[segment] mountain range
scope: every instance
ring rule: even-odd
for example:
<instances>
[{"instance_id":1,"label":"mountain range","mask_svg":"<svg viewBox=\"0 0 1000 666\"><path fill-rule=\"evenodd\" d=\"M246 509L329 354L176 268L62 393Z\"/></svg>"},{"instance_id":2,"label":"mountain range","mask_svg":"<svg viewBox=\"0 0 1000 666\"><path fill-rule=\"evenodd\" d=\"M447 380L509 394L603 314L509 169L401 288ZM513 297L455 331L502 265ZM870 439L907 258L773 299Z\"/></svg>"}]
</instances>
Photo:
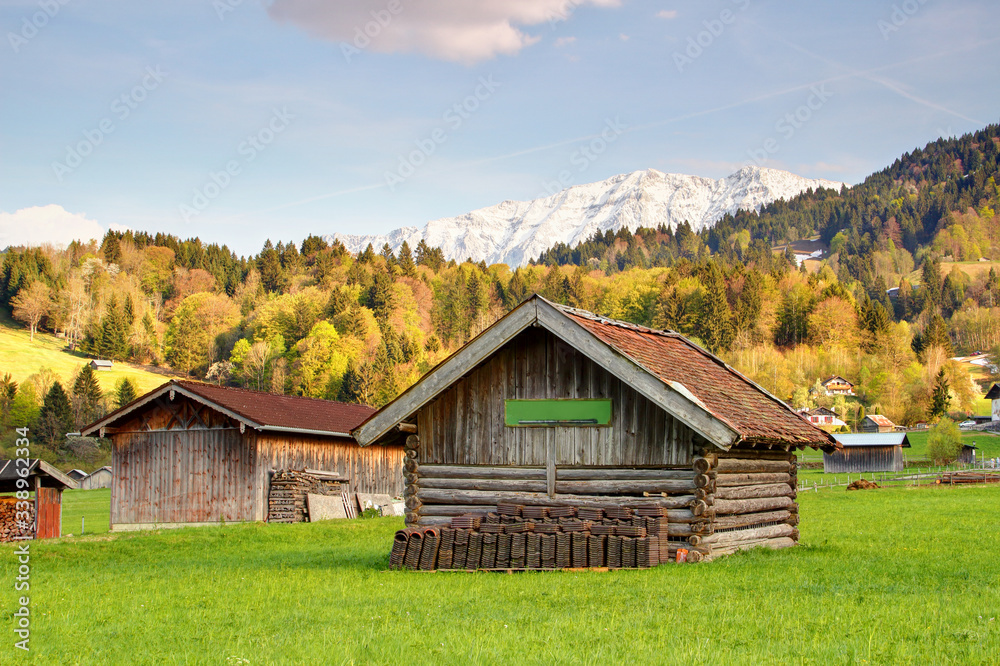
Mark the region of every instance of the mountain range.
<instances>
[{"instance_id":1,"label":"mountain range","mask_svg":"<svg viewBox=\"0 0 1000 666\"><path fill-rule=\"evenodd\" d=\"M446 259L484 261L488 264L505 263L512 267L524 265L561 241L571 247L591 237L596 232L616 231L624 227L634 232L639 227L656 227L661 224L674 229L686 220L696 232L713 225L726 214L734 214L740 209L759 211L762 207L779 199L787 200L809 189L830 188L839 190L845 183L819 179L808 179L785 171L754 166L746 166L729 176L718 180L699 176L665 173L651 169L618 175L603 181L573 186L549 196L528 201L507 201L458 216L429 221L423 228L403 227L382 235L363 235L335 234L327 240L338 239L350 252L359 253L370 243L377 250L387 243L396 252L405 240L412 249L422 240L432 247L441 247Z\"/></svg>"}]
</instances>

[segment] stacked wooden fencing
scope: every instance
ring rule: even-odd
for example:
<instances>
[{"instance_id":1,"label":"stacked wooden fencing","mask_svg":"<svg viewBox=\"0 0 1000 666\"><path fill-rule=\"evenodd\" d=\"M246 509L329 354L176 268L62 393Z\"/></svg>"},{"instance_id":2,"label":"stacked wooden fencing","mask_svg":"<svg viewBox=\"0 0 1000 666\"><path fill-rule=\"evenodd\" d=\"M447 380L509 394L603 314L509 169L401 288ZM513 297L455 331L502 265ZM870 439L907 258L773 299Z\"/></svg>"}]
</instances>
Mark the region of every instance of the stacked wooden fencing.
<instances>
[{"instance_id":1,"label":"stacked wooden fencing","mask_svg":"<svg viewBox=\"0 0 1000 666\"><path fill-rule=\"evenodd\" d=\"M268 500L268 522L289 523L309 521L307 498L308 494L325 495L342 495L340 482L322 478L309 474L304 471L284 470L274 473L271 479Z\"/></svg>"}]
</instances>

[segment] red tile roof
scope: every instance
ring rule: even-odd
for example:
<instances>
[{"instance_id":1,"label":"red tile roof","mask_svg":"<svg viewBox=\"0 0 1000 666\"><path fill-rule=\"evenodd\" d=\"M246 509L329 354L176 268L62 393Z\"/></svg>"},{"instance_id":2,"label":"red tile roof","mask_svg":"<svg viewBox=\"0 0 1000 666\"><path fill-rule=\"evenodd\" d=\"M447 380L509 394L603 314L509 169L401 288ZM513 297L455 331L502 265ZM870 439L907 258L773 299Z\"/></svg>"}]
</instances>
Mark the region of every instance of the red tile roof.
<instances>
[{"instance_id":1,"label":"red tile roof","mask_svg":"<svg viewBox=\"0 0 1000 666\"><path fill-rule=\"evenodd\" d=\"M729 425L750 442L776 442L822 446L836 445L832 437L802 418L784 403L709 353L677 333L657 330L605 318L583 311L555 306L595 336L663 381L680 383L700 401L713 416Z\"/></svg>"},{"instance_id":2,"label":"red tile roof","mask_svg":"<svg viewBox=\"0 0 1000 666\"><path fill-rule=\"evenodd\" d=\"M172 380L84 429L84 433L108 425L146 403L148 398L175 386L235 415L252 427L261 427L278 430L303 430L346 436L376 411L371 407L313 398L278 395L238 388L224 387L187 380Z\"/></svg>"},{"instance_id":3,"label":"red tile roof","mask_svg":"<svg viewBox=\"0 0 1000 666\"><path fill-rule=\"evenodd\" d=\"M878 414L873 414L866 417L876 424L881 427L895 427L894 423L886 417Z\"/></svg>"},{"instance_id":4,"label":"red tile roof","mask_svg":"<svg viewBox=\"0 0 1000 666\"><path fill-rule=\"evenodd\" d=\"M377 410L365 405L344 403L314 398L279 395L243 389L217 386L198 382L173 380L174 383L259 425L284 428L297 428L347 434Z\"/></svg>"}]
</instances>

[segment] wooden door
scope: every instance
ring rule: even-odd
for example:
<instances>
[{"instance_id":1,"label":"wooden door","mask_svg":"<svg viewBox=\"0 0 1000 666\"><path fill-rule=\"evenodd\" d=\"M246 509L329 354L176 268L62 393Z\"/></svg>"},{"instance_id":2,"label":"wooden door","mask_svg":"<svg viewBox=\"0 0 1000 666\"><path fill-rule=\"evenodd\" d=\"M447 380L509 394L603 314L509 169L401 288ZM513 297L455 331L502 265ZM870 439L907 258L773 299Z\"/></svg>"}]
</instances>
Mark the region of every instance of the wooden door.
<instances>
[{"instance_id":1,"label":"wooden door","mask_svg":"<svg viewBox=\"0 0 1000 666\"><path fill-rule=\"evenodd\" d=\"M61 491L53 488L38 487L36 491L36 539L57 538L61 536Z\"/></svg>"}]
</instances>

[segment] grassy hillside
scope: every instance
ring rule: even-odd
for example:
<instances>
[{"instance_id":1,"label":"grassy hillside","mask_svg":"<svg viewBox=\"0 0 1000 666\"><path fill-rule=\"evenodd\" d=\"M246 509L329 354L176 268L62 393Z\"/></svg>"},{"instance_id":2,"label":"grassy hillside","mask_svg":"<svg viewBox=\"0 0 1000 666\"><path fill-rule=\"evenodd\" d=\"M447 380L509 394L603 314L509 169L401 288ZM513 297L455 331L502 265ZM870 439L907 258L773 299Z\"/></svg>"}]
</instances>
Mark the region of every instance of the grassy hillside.
<instances>
[{"instance_id":1,"label":"grassy hillside","mask_svg":"<svg viewBox=\"0 0 1000 666\"><path fill-rule=\"evenodd\" d=\"M286 525L254 524L66 539L31 544L31 650L38 663L450 663L767 663L996 663L1000 648L1000 575L995 564L1000 542L1000 518L993 509L1000 500L1000 487L895 489L867 493L821 492L801 496L801 547L784 551L746 553L704 565L665 565L652 570L504 574L418 573L386 570L392 535L403 523L397 518ZM18 562L0 545L0 575L11 581ZM0 595L7 608L14 606L14 586L5 586Z\"/></svg>"},{"instance_id":2,"label":"grassy hillside","mask_svg":"<svg viewBox=\"0 0 1000 666\"><path fill-rule=\"evenodd\" d=\"M10 318L9 313L0 308L0 374L9 372L15 381L20 383L43 368L49 368L65 382L69 380L81 365L89 361L85 355L65 350L65 341L47 333L37 333L31 342L29 330ZM166 382L174 373L160 374L124 363L115 363L114 370L96 373L104 391L111 391L121 377L130 377L142 393Z\"/></svg>"}]
</instances>

